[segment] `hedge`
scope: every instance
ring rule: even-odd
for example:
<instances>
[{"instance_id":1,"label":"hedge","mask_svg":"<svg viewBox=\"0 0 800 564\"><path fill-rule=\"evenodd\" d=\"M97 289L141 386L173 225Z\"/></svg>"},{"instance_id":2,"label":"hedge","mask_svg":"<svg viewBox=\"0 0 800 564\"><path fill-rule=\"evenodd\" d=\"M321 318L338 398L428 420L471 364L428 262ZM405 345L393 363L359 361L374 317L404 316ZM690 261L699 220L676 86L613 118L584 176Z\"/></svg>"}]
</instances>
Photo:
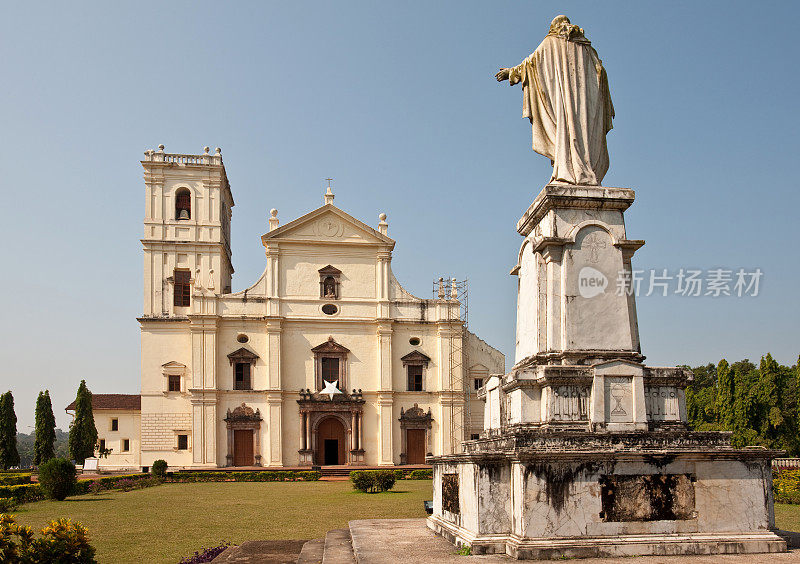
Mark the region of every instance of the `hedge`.
<instances>
[{"instance_id":1,"label":"hedge","mask_svg":"<svg viewBox=\"0 0 800 564\"><path fill-rule=\"evenodd\" d=\"M773 485L774 501L779 503L800 504L800 469L783 469L773 473Z\"/></svg>"},{"instance_id":2,"label":"hedge","mask_svg":"<svg viewBox=\"0 0 800 564\"><path fill-rule=\"evenodd\" d=\"M167 482L174 482L188 483L199 482L223 482L227 481L242 482L271 482L294 481L317 481L321 478L321 473L317 471L271 471L249 472L167 472Z\"/></svg>"},{"instance_id":3,"label":"hedge","mask_svg":"<svg viewBox=\"0 0 800 564\"><path fill-rule=\"evenodd\" d=\"M353 484L353 488L366 493L377 493L387 491L393 488L396 480L395 472L391 470L374 470L370 471L351 471L350 478Z\"/></svg>"},{"instance_id":4,"label":"hedge","mask_svg":"<svg viewBox=\"0 0 800 564\"><path fill-rule=\"evenodd\" d=\"M0 486L0 498L11 498L20 503L24 503L38 501L44 499L44 495L40 488L39 484L21 484L23 485L4 486Z\"/></svg>"},{"instance_id":5,"label":"hedge","mask_svg":"<svg viewBox=\"0 0 800 564\"><path fill-rule=\"evenodd\" d=\"M2 473L0 476L0 486L10 485L31 484L31 473Z\"/></svg>"}]
</instances>

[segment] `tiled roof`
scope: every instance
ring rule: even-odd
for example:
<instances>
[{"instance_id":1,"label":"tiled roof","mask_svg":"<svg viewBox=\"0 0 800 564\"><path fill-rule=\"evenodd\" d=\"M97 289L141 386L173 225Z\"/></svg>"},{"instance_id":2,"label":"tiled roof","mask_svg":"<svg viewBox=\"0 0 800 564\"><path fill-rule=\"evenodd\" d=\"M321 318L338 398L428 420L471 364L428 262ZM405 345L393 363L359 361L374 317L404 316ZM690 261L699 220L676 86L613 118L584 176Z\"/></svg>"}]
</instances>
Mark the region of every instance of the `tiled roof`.
<instances>
[{"instance_id":1,"label":"tiled roof","mask_svg":"<svg viewBox=\"0 0 800 564\"><path fill-rule=\"evenodd\" d=\"M141 396L130 394L92 394L92 404L93 410L103 409L112 410L141 410ZM66 407L66 410L75 410L75 400Z\"/></svg>"}]
</instances>

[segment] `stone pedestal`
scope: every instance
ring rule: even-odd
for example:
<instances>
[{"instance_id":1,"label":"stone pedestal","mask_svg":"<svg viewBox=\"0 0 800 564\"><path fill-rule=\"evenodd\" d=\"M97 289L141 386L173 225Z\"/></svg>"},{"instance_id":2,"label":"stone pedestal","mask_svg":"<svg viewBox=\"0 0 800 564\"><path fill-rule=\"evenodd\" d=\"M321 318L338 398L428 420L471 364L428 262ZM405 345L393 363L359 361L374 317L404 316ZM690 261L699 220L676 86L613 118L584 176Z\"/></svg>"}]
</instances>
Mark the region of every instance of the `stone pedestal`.
<instances>
[{"instance_id":1,"label":"stone pedestal","mask_svg":"<svg viewBox=\"0 0 800 564\"><path fill-rule=\"evenodd\" d=\"M516 364L508 374L491 376L478 394L485 401L484 430L480 439L464 443L464 454L427 458L434 468L434 512L427 522L431 528L457 544L471 545L473 554L499 552L523 559L664 554L701 554L786 551L786 542L769 530L774 527L770 460L782 453L757 448L736 450L730 446L730 433L690 431L687 424L685 390L693 375L687 368L644 366L640 348L634 296L625 281L630 279L632 254L645 242L627 239L623 214L635 198L629 189L551 184L544 188L517 224L518 232L525 237L513 274L519 276Z\"/></svg>"}]
</instances>

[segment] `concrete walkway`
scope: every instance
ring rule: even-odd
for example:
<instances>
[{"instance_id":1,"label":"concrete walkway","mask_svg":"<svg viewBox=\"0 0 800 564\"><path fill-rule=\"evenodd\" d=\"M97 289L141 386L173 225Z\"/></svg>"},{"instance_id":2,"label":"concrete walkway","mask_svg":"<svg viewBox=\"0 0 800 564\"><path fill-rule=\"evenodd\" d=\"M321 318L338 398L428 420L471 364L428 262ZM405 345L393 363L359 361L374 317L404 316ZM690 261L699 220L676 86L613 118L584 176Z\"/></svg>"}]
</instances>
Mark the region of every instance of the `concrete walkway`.
<instances>
[{"instance_id":1,"label":"concrete walkway","mask_svg":"<svg viewBox=\"0 0 800 564\"><path fill-rule=\"evenodd\" d=\"M455 546L430 531L425 524L425 519L383 519L349 521L350 529L356 561L360 564L392 564L399 562L459 564L477 563L486 564L510 564L517 561L503 555L467 556L457 555ZM721 555L697 556L646 556L626 558L595 558L576 560L579 564L607 564L625 562L640 564L713 564L721 563L740 564L765 564L800 563L800 550L796 549L786 553L770 554Z\"/></svg>"}]
</instances>

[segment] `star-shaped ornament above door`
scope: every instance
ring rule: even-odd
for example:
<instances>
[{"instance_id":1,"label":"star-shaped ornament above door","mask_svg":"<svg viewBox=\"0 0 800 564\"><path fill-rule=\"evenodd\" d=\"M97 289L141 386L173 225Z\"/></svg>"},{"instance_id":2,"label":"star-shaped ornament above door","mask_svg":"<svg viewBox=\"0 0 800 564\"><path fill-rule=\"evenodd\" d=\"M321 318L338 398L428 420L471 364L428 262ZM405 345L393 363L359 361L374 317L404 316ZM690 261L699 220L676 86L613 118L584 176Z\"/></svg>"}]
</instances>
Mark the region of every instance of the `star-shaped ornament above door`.
<instances>
[{"instance_id":1,"label":"star-shaped ornament above door","mask_svg":"<svg viewBox=\"0 0 800 564\"><path fill-rule=\"evenodd\" d=\"M338 389L338 380L333 382L323 381L325 387L320 391L320 395L328 395L330 400L332 401L335 394L339 394L343 393Z\"/></svg>"}]
</instances>

